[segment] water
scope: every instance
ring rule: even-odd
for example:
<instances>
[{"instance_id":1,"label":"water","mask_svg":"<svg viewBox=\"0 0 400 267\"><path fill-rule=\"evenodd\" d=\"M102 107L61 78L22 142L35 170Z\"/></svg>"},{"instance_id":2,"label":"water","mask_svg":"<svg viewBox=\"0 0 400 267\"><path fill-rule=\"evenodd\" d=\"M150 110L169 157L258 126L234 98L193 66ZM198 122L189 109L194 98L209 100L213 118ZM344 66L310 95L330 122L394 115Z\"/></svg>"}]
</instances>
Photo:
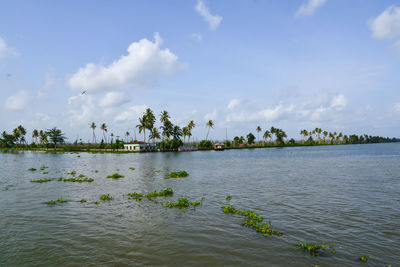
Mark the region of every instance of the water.
<instances>
[{"instance_id":1,"label":"water","mask_svg":"<svg viewBox=\"0 0 400 267\"><path fill-rule=\"evenodd\" d=\"M400 261L400 144L383 144L242 150L174 153L122 154L57 154L38 152L0 152L0 266L84 266L181 265L311 266L364 266L357 259L364 255L373 256L368 262L368 266L396 266ZM254 210L285 234L280 237L267 238L253 230L241 226L242 216L223 213L221 207L226 204L225 196L232 195L231 203L237 208ZM185 195L192 200L206 199L195 209L170 209L144 199L140 202L123 197L125 193L158 191L166 187L174 188L174 200ZM293 249L298 241L336 243L336 253L317 257ZM30 179L69 177L65 173L73 170L94 178L94 183L67 183L54 181L40 184L30 183ZM191 175L182 179L163 179L167 172L185 170ZM108 193L114 197L113 201L94 205L100 195ZM69 199L68 203L47 206L44 202L60 198ZM126 177L119 180L106 179L117 170ZM41 174L39 168L43 165L47 165L49 174ZM38 168L36 172L27 171L31 167ZM89 202L82 204L78 201L83 198Z\"/></svg>"}]
</instances>

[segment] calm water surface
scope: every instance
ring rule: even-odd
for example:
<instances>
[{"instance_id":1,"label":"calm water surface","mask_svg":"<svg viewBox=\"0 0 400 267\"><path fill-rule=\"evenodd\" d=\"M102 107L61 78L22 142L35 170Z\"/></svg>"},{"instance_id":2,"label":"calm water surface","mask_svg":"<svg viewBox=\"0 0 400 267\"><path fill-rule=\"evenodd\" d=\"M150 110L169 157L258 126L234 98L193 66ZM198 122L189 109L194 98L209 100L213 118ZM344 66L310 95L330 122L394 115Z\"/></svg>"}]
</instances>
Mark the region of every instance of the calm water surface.
<instances>
[{"instance_id":1,"label":"calm water surface","mask_svg":"<svg viewBox=\"0 0 400 267\"><path fill-rule=\"evenodd\" d=\"M0 266L84 266L181 265L312 266L316 264L323 266L365 266L356 259L364 255L372 256L367 266L399 266L400 258L400 144L383 144L243 150L172 153L124 154L58 154L35 152L0 152ZM280 237L266 238L257 232L241 226L242 217L223 213L221 207L226 204L225 196L232 195L231 204L238 208L255 210L285 234ZM174 188L173 200L184 196L196 201L205 196L203 203L195 209L170 209L144 199L140 202L123 197L125 193L158 191L166 187ZM298 241L317 242L336 242L336 254L317 257L293 249ZM40 184L30 183L30 179L69 177L64 173L74 171L95 178L93 183L67 183L54 181ZM185 170L191 175L183 179L163 179L167 172ZM100 195L108 193L114 197L113 201L94 205ZM44 202L60 198L69 199L68 203L47 206ZM118 170L125 178L114 180L105 178ZM43 165L49 166L47 175L38 170ZM38 168L36 172L27 171L31 167ZM80 204L82 198L88 199L88 203Z\"/></svg>"}]
</instances>

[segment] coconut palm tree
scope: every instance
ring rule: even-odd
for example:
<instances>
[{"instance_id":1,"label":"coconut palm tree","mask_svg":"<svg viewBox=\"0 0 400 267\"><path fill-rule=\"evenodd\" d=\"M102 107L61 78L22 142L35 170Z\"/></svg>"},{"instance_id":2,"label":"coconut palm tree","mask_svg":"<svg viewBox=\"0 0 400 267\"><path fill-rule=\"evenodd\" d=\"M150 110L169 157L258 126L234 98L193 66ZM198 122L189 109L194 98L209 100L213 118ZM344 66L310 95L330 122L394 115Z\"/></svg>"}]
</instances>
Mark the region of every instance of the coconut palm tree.
<instances>
[{"instance_id":1,"label":"coconut palm tree","mask_svg":"<svg viewBox=\"0 0 400 267\"><path fill-rule=\"evenodd\" d=\"M107 143L106 133L107 131L107 127L105 123L102 123L100 127L100 128L103 132L104 142Z\"/></svg>"},{"instance_id":2,"label":"coconut palm tree","mask_svg":"<svg viewBox=\"0 0 400 267\"><path fill-rule=\"evenodd\" d=\"M154 124L156 120L156 118L153 112L150 108L147 108L144 114L144 115L146 118L146 129L148 129L150 133L154 127Z\"/></svg>"},{"instance_id":3,"label":"coconut palm tree","mask_svg":"<svg viewBox=\"0 0 400 267\"><path fill-rule=\"evenodd\" d=\"M188 124L187 129L188 127L189 132L188 130L188 144L190 141L190 137L192 136L191 132L194 127L196 126L193 120L191 120Z\"/></svg>"},{"instance_id":4,"label":"coconut palm tree","mask_svg":"<svg viewBox=\"0 0 400 267\"><path fill-rule=\"evenodd\" d=\"M284 138L288 137L287 136L285 132L281 129L277 128L278 129L275 129L276 142L280 144L284 144Z\"/></svg>"},{"instance_id":5,"label":"coconut palm tree","mask_svg":"<svg viewBox=\"0 0 400 267\"><path fill-rule=\"evenodd\" d=\"M114 135L113 133L110 134L111 138L111 143L110 141L111 145L113 143L113 139Z\"/></svg>"},{"instance_id":6,"label":"coconut palm tree","mask_svg":"<svg viewBox=\"0 0 400 267\"><path fill-rule=\"evenodd\" d=\"M326 131L324 131L323 134L324 138L323 136L323 142L326 143L326 137L328 136L328 132Z\"/></svg>"},{"instance_id":7,"label":"coconut palm tree","mask_svg":"<svg viewBox=\"0 0 400 267\"><path fill-rule=\"evenodd\" d=\"M260 143L259 134L262 130L263 129L259 126L258 125L256 129L258 136L258 140Z\"/></svg>"},{"instance_id":8,"label":"coconut palm tree","mask_svg":"<svg viewBox=\"0 0 400 267\"><path fill-rule=\"evenodd\" d=\"M126 138L126 142L128 142L128 138L130 135L131 134L127 131L125 134Z\"/></svg>"},{"instance_id":9,"label":"coconut palm tree","mask_svg":"<svg viewBox=\"0 0 400 267\"><path fill-rule=\"evenodd\" d=\"M212 120L210 120L206 123L206 127L208 127L208 129L207 133L206 140L208 139L209 132L212 127L213 129L214 124Z\"/></svg>"},{"instance_id":10,"label":"coconut palm tree","mask_svg":"<svg viewBox=\"0 0 400 267\"><path fill-rule=\"evenodd\" d=\"M185 145L185 139L187 135L188 137L189 130L190 129L186 126L182 128L182 135L184 140L183 142Z\"/></svg>"},{"instance_id":11,"label":"coconut palm tree","mask_svg":"<svg viewBox=\"0 0 400 267\"><path fill-rule=\"evenodd\" d=\"M146 117L144 114L142 118L139 118L139 123L136 127L139 129L139 133L143 132L144 134L144 142L146 142L146 136L145 131L147 127L145 126L147 126L146 121Z\"/></svg>"},{"instance_id":12,"label":"coconut palm tree","mask_svg":"<svg viewBox=\"0 0 400 267\"><path fill-rule=\"evenodd\" d=\"M150 131L150 135L149 138L153 140L153 148L154 146L155 140L160 138L160 134L157 128L155 127Z\"/></svg>"},{"instance_id":13,"label":"coconut palm tree","mask_svg":"<svg viewBox=\"0 0 400 267\"><path fill-rule=\"evenodd\" d=\"M32 134L32 138L33 138L35 144L37 144L37 140L39 136L39 133L37 129L34 129Z\"/></svg>"},{"instance_id":14,"label":"coconut palm tree","mask_svg":"<svg viewBox=\"0 0 400 267\"><path fill-rule=\"evenodd\" d=\"M268 138L271 138L271 134L269 130L266 130L263 135L263 137L266 141Z\"/></svg>"},{"instance_id":15,"label":"coconut palm tree","mask_svg":"<svg viewBox=\"0 0 400 267\"><path fill-rule=\"evenodd\" d=\"M92 128L93 134L93 138L92 143L93 141L96 145L96 141L95 130L97 126L96 125L93 121L90 126L91 130Z\"/></svg>"}]
</instances>

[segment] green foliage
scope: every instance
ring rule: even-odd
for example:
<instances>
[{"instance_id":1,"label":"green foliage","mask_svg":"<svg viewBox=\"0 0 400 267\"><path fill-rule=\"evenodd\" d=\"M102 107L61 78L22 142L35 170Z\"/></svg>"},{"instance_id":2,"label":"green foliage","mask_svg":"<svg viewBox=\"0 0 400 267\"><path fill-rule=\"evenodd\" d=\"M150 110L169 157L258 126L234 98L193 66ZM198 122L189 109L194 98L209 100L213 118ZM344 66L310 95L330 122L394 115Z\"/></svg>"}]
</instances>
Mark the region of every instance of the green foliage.
<instances>
[{"instance_id":1,"label":"green foliage","mask_svg":"<svg viewBox=\"0 0 400 267\"><path fill-rule=\"evenodd\" d=\"M77 182L79 183L86 182L90 183L94 181L94 179L92 178L90 178L83 176L85 178L74 178L76 177L70 178L65 178L61 177L57 180L60 182L62 181L65 182Z\"/></svg>"},{"instance_id":2,"label":"green foliage","mask_svg":"<svg viewBox=\"0 0 400 267\"><path fill-rule=\"evenodd\" d=\"M227 201L230 201L232 198L229 194L226 198Z\"/></svg>"},{"instance_id":3,"label":"green foliage","mask_svg":"<svg viewBox=\"0 0 400 267\"><path fill-rule=\"evenodd\" d=\"M97 201L93 203L97 205L100 204L100 201Z\"/></svg>"},{"instance_id":4,"label":"green foliage","mask_svg":"<svg viewBox=\"0 0 400 267\"><path fill-rule=\"evenodd\" d=\"M105 201L109 201L115 199L113 197L108 194L104 194L100 196L100 200Z\"/></svg>"},{"instance_id":5,"label":"green foliage","mask_svg":"<svg viewBox=\"0 0 400 267\"><path fill-rule=\"evenodd\" d=\"M128 168L131 170L135 170L136 169L132 167Z\"/></svg>"},{"instance_id":6,"label":"green foliage","mask_svg":"<svg viewBox=\"0 0 400 267\"><path fill-rule=\"evenodd\" d=\"M48 172L43 172L43 174L48 174Z\"/></svg>"},{"instance_id":7,"label":"green foliage","mask_svg":"<svg viewBox=\"0 0 400 267\"><path fill-rule=\"evenodd\" d=\"M213 145L211 141L209 140L204 140L200 141L197 145L197 148L200 149L213 149Z\"/></svg>"},{"instance_id":8,"label":"green foliage","mask_svg":"<svg viewBox=\"0 0 400 267\"><path fill-rule=\"evenodd\" d=\"M270 236L275 235L280 236L284 234L278 230L274 230L271 226L271 222L264 223L263 221L263 217L255 212L250 210L244 211L246 210L239 210L235 209L233 205L227 205L223 207L223 212L227 214L236 214L247 217L246 218L242 223L242 226L250 228L256 230L256 231L261 233L265 236Z\"/></svg>"},{"instance_id":9,"label":"green foliage","mask_svg":"<svg viewBox=\"0 0 400 267\"><path fill-rule=\"evenodd\" d=\"M305 243L299 242L299 243L295 249L296 250L299 248L301 248L307 251L312 255L317 256L321 254L321 252L327 250L334 254L336 253L334 249L335 244L334 243L330 244L324 243L326 242L319 243L315 243L313 244L309 243Z\"/></svg>"},{"instance_id":10,"label":"green foliage","mask_svg":"<svg viewBox=\"0 0 400 267\"><path fill-rule=\"evenodd\" d=\"M249 144L253 144L255 139L255 136L251 133L250 133L246 136L247 138L247 143Z\"/></svg>"},{"instance_id":11,"label":"green foliage","mask_svg":"<svg viewBox=\"0 0 400 267\"><path fill-rule=\"evenodd\" d=\"M34 168L31 168L27 170L31 171L36 171L38 169Z\"/></svg>"},{"instance_id":12,"label":"green foliage","mask_svg":"<svg viewBox=\"0 0 400 267\"><path fill-rule=\"evenodd\" d=\"M231 141L227 140L226 139L225 143L224 143L226 148L232 147L231 146Z\"/></svg>"},{"instance_id":13,"label":"green foliage","mask_svg":"<svg viewBox=\"0 0 400 267\"><path fill-rule=\"evenodd\" d=\"M56 203L56 201L52 200L45 202L45 204L50 205L55 205Z\"/></svg>"},{"instance_id":14,"label":"green foliage","mask_svg":"<svg viewBox=\"0 0 400 267\"><path fill-rule=\"evenodd\" d=\"M58 129L55 127L51 129L48 129L45 133L45 135L49 137L50 140L53 144L55 148L58 145L56 144L61 144L65 143L66 136L65 138L65 136L60 129Z\"/></svg>"},{"instance_id":15,"label":"green foliage","mask_svg":"<svg viewBox=\"0 0 400 267\"><path fill-rule=\"evenodd\" d=\"M367 262L369 258L372 258L369 256L362 256L358 259L363 262Z\"/></svg>"},{"instance_id":16,"label":"green foliage","mask_svg":"<svg viewBox=\"0 0 400 267\"><path fill-rule=\"evenodd\" d=\"M44 165L43 164L40 168L41 171L45 170L47 167L48 169L48 167Z\"/></svg>"},{"instance_id":17,"label":"green foliage","mask_svg":"<svg viewBox=\"0 0 400 267\"><path fill-rule=\"evenodd\" d=\"M165 204L167 208L168 207L170 208L174 207L181 208L185 208L189 207L190 204L188 199L186 198L178 198L178 200L174 202L170 202Z\"/></svg>"},{"instance_id":18,"label":"green foliage","mask_svg":"<svg viewBox=\"0 0 400 267\"><path fill-rule=\"evenodd\" d=\"M143 194L135 192L131 193L126 194L131 198L136 199L134 200L140 201L142 200Z\"/></svg>"},{"instance_id":19,"label":"green foliage","mask_svg":"<svg viewBox=\"0 0 400 267\"><path fill-rule=\"evenodd\" d=\"M166 179L171 178L180 178L187 177L189 174L185 171L180 171L178 172L173 172L169 173L167 177L165 177Z\"/></svg>"},{"instance_id":20,"label":"green foliage","mask_svg":"<svg viewBox=\"0 0 400 267\"><path fill-rule=\"evenodd\" d=\"M162 172L162 170L155 170L155 172Z\"/></svg>"},{"instance_id":21,"label":"green foliage","mask_svg":"<svg viewBox=\"0 0 400 267\"><path fill-rule=\"evenodd\" d=\"M69 201L67 200L62 199L64 198L59 198L58 197L57 202L61 203L65 203Z\"/></svg>"},{"instance_id":22,"label":"green foliage","mask_svg":"<svg viewBox=\"0 0 400 267\"><path fill-rule=\"evenodd\" d=\"M195 207L201 204L201 202L199 201L195 201L193 202L192 202L189 204Z\"/></svg>"},{"instance_id":23,"label":"green foliage","mask_svg":"<svg viewBox=\"0 0 400 267\"><path fill-rule=\"evenodd\" d=\"M144 196L149 199L153 197L157 197L164 196L162 197L171 196L173 195L173 190L170 188L166 188L164 189L159 192L153 191L155 192L149 193L145 195Z\"/></svg>"},{"instance_id":24,"label":"green foliage","mask_svg":"<svg viewBox=\"0 0 400 267\"><path fill-rule=\"evenodd\" d=\"M35 180L31 180L31 182L37 183L41 183L53 181L55 179L51 179L45 178L43 179Z\"/></svg>"},{"instance_id":25,"label":"green foliage","mask_svg":"<svg viewBox=\"0 0 400 267\"><path fill-rule=\"evenodd\" d=\"M113 173L112 175L107 176L107 178L117 179L125 177L122 175L117 173Z\"/></svg>"},{"instance_id":26,"label":"green foliage","mask_svg":"<svg viewBox=\"0 0 400 267\"><path fill-rule=\"evenodd\" d=\"M80 202L82 203L86 203L88 201L85 199L81 199Z\"/></svg>"}]
</instances>

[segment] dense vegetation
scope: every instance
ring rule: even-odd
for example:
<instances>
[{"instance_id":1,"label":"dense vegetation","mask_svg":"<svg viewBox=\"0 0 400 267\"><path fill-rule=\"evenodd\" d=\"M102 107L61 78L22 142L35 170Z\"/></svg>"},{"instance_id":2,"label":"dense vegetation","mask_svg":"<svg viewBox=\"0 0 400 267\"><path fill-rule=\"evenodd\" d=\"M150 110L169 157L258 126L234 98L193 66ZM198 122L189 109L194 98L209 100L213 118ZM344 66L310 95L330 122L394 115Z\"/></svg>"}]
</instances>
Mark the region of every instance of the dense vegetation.
<instances>
[{"instance_id":1,"label":"dense vegetation","mask_svg":"<svg viewBox=\"0 0 400 267\"><path fill-rule=\"evenodd\" d=\"M106 124L102 123L100 128L103 137L98 144L95 130L97 127L93 121L89 127L92 131L93 137L91 142L83 143L82 139L67 143L67 139L60 129L55 127L51 129L43 130L33 129L31 137L31 144L27 143L27 131L21 124L10 133L3 131L0 137L0 148L9 149L52 150L65 151L112 151L123 149L125 143L138 140L131 139L129 131L124 133L125 140L111 133L108 135L108 129ZM302 140L289 139L285 131L279 128L271 127L263 132L261 126L257 126L255 130L258 138L251 132L246 135L246 138L242 136L236 136L231 140L225 140L225 148L249 148L262 147L297 146L348 144L382 143L387 142L399 142L400 139L367 135L347 135L340 132L332 132L324 131L320 128L316 128L312 130L301 130ZM196 125L192 119L185 127L181 127L172 123L169 113L165 110L160 113L159 117L160 127L155 127L156 117L151 109L147 108L143 115L139 119L139 124L135 126L143 136L143 140L148 141L151 145L150 150L154 151L156 147L159 151L173 151L182 146L196 147L202 150L214 149L214 143L209 138L210 130L214 128L214 122L210 119L205 125L207 128L206 138L198 142L191 142L192 130ZM260 138L260 132L262 135L262 141Z\"/></svg>"}]
</instances>

